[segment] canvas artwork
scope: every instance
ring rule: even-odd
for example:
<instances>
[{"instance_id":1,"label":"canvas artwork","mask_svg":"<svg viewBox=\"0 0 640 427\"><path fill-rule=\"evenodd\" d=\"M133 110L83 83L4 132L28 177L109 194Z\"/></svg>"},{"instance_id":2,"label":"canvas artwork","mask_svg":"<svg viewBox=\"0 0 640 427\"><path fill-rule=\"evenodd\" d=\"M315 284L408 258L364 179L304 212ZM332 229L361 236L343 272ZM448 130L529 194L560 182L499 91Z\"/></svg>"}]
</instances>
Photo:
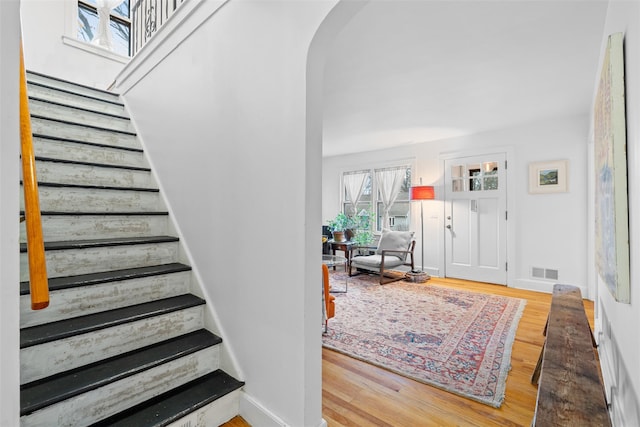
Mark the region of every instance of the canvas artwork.
<instances>
[{"instance_id":1,"label":"canvas artwork","mask_svg":"<svg viewBox=\"0 0 640 427\"><path fill-rule=\"evenodd\" d=\"M617 301L628 303L630 286L628 211L625 111L623 41L623 33L617 33L609 36L601 73L594 109L595 177L595 205L596 259L598 273Z\"/></svg>"}]
</instances>

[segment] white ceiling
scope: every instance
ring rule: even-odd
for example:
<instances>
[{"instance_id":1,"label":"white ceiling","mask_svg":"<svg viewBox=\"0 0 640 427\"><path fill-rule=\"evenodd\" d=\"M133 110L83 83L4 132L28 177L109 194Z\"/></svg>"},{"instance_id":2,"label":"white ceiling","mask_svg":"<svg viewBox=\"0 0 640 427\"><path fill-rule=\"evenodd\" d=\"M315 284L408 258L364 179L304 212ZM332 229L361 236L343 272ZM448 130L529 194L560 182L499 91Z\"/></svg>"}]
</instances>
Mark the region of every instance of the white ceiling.
<instances>
[{"instance_id":1,"label":"white ceiling","mask_svg":"<svg viewBox=\"0 0 640 427\"><path fill-rule=\"evenodd\" d=\"M589 0L549 1L537 0L529 1L519 0L495 1L371 0L337 36L326 66L324 96L324 155L329 156L437 140L523 124L554 117L587 113L590 109L598 65L607 1Z\"/></svg>"}]
</instances>

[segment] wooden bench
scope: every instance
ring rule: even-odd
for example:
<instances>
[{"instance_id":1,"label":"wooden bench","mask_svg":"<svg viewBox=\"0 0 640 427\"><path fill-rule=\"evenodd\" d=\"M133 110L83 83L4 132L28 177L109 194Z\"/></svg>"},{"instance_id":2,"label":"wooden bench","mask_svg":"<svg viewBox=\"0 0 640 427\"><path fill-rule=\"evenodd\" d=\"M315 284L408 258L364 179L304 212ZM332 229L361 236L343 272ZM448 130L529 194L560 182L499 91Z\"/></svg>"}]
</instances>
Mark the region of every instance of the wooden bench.
<instances>
[{"instance_id":1,"label":"wooden bench","mask_svg":"<svg viewBox=\"0 0 640 427\"><path fill-rule=\"evenodd\" d=\"M555 284L553 292L551 306L545 329L546 339L532 377L532 383L538 383L537 403L532 426L548 427L553 426L611 426L598 358L594 349L596 344L585 312L579 287Z\"/></svg>"}]
</instances>

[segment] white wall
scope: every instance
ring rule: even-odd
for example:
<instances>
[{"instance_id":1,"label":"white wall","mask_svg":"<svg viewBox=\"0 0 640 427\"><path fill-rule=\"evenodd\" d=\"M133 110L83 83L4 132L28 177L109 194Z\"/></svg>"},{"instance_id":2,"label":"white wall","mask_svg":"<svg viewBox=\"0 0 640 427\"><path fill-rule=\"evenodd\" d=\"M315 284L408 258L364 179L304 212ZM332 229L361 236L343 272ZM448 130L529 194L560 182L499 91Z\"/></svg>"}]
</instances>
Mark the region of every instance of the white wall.
<instances>
[{"instance_id":1,"label":"white wall","mask_svg":"<svg viewBox=\"0 0 640 427\"><path fill-rule=\"evenodd\" d=\"M113 82L116 75L130 59L76 39L78 21L77 8L77 0L21 0L21 9L26 69L102 89L107 89Z\"/></svg>"},{"instance_id":2,"label":"white wall","mask_svg":"<svg viewBox=\"0 0 640 427\"><path fill-rule=\"evenodd\" d=\"M230 1L218 8L208 1L195 6L191 18L208 9L210 14L189 36L187 28L175 28L176 33L186 32L186 39L174 48L160 48L148 57L160 63L151 65L133 63L120 75L119 85L163 190L220 326L220 332L246 383L241 413L252 425L321 426L321 322L319 254L320 195L307 193L308 189L320 188L320 137L306 133L307 56L313 35L335 2L274 2Z\"/></svg>"},{"instance_id":3,"label":"white wall","mask_svg":"<svg viewBox=\"0 0 640 427\"><path fill-rule=\"evenodd\" d=\"M2 57L0 64L0 242L0 402L0 426L19 426L19 300L18 285L19 281L18 238L19 187L17 179L19 175L19 113L18 109L19 53L19 1L15 0L0 1L0 50Z\"/></svg>"},{"instance_id":4,"label":"white wall","mask_svg":"<svg viewBox=\"0 0 640 427\"><path fill-rule=\"evenodd\" d=\"M612 420L619 426L635 426L640 424L640 332L640 292L638 288L640 284L640 125L638 117L640 113L640 44L640 4L636 1L611 0L609 7L602 42L601 52L604 53L607 36L617 32L624 32L625 56L625 85L626 107L628 183L629 205L630 254L630 304L625 304L616 302L603 282L597 277L598 287L596 333L598 338L602 369L608 396L611 404ZM594 77L594 81L599 80L599 73Z\"/></svg>"},{"instance_id":5,"label":"white wall","mask_svg":"<svg viewBox=\"0 0 640 427\"><path fill-rule=\"evenodd\" d=\"M443 155L506 151L509 162L507 191L509 214L508 255L509 259L508 286L550 292L554 282L531 279L531 266L559 269L559 282L580 286L584 295L588 295L586 258L587 194L585 183L587 171L586 158L589 118L585 116L569 117L469 136L364 153L323 158L323 221L331 219L340 208L340 176L343 171L398 159L413 159L418 167L413 173L414 185L422 176L424 185L436 185L436 201L424 202L425 214L425 268L436 275L444 275L444 252L443 187ZM569 159L569 189L568 193L539 195L528 194L528 164L533 161L545 161ZM412 229L418 231L420 227L419 205L412 206ZM417 232L416 259L420 261L420 236Z\"/></svg>"}]
</instances>

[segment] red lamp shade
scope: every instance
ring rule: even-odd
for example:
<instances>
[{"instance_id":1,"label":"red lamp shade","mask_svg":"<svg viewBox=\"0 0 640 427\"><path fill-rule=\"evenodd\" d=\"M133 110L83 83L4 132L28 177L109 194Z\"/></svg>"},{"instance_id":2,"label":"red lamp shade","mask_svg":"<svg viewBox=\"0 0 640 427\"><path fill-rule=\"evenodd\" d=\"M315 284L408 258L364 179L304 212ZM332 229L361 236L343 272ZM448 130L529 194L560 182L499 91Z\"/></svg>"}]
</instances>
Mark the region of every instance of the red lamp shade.
<instances>
[{"instance_id":1,"label":"red lamp shade","mask_svg":"<svg viewBox=\"0 0 640 427\"><path fill-rule=\"evenodd\" d=\"M434 187L432 186L415 186L410 188L410 200L430 200L435 198Z\"/></svg>"}]
</instances>

